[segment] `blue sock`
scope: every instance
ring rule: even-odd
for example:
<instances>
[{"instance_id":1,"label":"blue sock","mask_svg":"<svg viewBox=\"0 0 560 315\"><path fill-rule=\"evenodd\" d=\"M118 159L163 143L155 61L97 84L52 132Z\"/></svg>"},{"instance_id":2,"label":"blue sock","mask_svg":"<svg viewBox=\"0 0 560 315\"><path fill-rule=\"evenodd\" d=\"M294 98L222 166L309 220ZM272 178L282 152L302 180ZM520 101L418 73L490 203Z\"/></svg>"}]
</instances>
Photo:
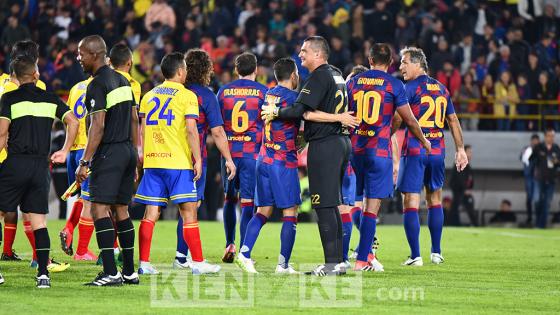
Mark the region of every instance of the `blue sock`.
<instances>
[{"instance_id":1,"label":"blue sock","mask_svg":"<svg viewBox=\"0 0 560 315\"><path fill-rule=\"evenodd\" d=\"M287 268L295 241L296 234L297 220L296 216L286 216L281 220L283 221L280 238L281 242L281 246L279 259L278 264L283 266L283 268Z\"/></svg>"},{"instance_id":2,"label":"blue sock","mask_svg":"<svg viewBox=\"0 0 560 315\"><path fill-rule=\"evenodd\" d=\"M185 263L187 254L188 254L188 246L184 239L183 232L183 221L181 216L179 216L178 224L177 225L177 229L176 234L177 232L177 244L176 251L181 254L185 256L185 257L176 257L181 263Z\"/></svg>"},{"instance_id":3,"label":"blue sock","mask_svg":"<svg viewBox=\"0 0 560 315\"><path fill-rule=\"evenodd\" d=\"M359 232L360 228L361 221L362 215L362 209L359 207L355 207L351 209L351 215L353 223L353 224L358 230ZM359 244L355 249L354 251L357 252L359 251Z\"/></svg>"},{"instance_id":4,"label":"blue sock","mask_svg":"<svg viewBox=\"0 0 560 315\"><path fill-rule=\"evenodd\" d=\"M420 232L420 224L419 220L418 209L408 208L404 210L403 220L406 236L408 241L411 252L410 257L413 259L420 256L419 236Z\"/></svg>"},{"instance_id":5,"label":"blue sock","mask_svg":"<svg viewBox=\"0 0 560 315\"><path fill-rule=\"evenodd\" d=\"M223 220L226 239L226 247L231 244L235 244L235 237L236 215L236 210L237 198L226 198L223 208Z\"/></svg>"},{"instance_id":6,"label":"blue sock","mask_svg":"<svg viewBox=\"0 0 560 315\"><path fill-rule=\"evenodd\" d=\"M428 225L430 232L432 245L431 250L432 253L436 253L441 254L441 249L440 245L441 241L443 225L444 221L444 214L443 209L441 205L437 205L429 208L428 213Z\"/></svg>"},{"instance_id":7,"label":"blue sock","mask_svg":"<svg viewBox=\"0 0 560 315\"><path fill-rule=\"evenodd\" d=\"M247 228L245 238L240 251L246 258L251 258L251 252L257 239L261 229L264 224L266 223L267 219L265 216L257 212L249 222L248 221Z\"/></svg>"},{"instance_id":8,"label":"blue sock","mask_svg":"<svg viewBox=\"0 0 560 315\"><path fill-rule=\"evenodd\" d=\"M353 226L352 225L352 219L349 213L344 213L342 214L341 214L343 233L343 261L347 261L348 259L348 255L349 247L352 231Z\"/></svg>"},{"instance_id":9,"label":"blue sock","mask_svg":"<svg viewBox=\"0 0 560 315\"><path fill-rule=\"evenodd\" d=\"M369 212L363 212L363 215L361 219L360 234L359 250L358 251L357 260L364 261L368 261L368 254L370 253L371 247L376 230L376 223L377 215Z\"/></svg>"},{"instance_id":10,"label":"blue sock","mask_svg":"<svg viewBox=\"0 0 560 315\"><path fill-rule=\"evenodd\" d=\"M243 244L246 233L246 231L249 221L253 218L254 212L254 203L251 201L252 202L242 203L242 209L240 221L240 244Z\"/></svg>"}]
</instances>

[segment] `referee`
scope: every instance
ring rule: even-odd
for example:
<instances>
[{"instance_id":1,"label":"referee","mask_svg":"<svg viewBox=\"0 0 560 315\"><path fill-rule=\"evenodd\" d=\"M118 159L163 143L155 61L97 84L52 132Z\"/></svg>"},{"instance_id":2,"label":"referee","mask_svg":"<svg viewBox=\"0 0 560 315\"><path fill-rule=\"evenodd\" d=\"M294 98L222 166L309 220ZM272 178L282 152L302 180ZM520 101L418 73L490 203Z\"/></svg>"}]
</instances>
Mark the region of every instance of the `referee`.
<instances>
[{"instance_id":1,"label":"referee","mask_svg":"<svg viewBox=\"0 0 560 315\"><path fill-rule=\"evenodd\" d=\"M318 225L325 258L325 264L319 266L309 274L320 276L331 275L341 275L346 273L342 263L343 259L342 241L343 235L341 217L338 208L342 201L341 193L342 181L351 149L351 145L347 132L340 121L325 119L312 119L306 114L304 133L304 140L309 142L308 157L308 172L312 206L316 211L318 218ZM327 63L329 55L329 49L327 41L323 37L313 36L305 39L299 55L302 61L302 66L306 67L311 73L301 89L300 93L293 107L279 109L273 106L265 106L262 113L263 119L268 121L277 117L281 119L301 119L306 111L319 111L332 115L325 115L333 117L347 111L348 102L346 84L339 70Z\"/></svg>"},{"instance_id":2,"label":"referee","mask_svg":"<svg viewBox=\"0 0 560 315\"><path fill-rule=\"evenodd\" d=\"M46 215L48 211L48 197L50 185L49 164L48 156L50 151L51 131L54 119L57 118L64 121L68 128L68 132L62 150L56 152L50 157L52 163L64 163L77 134L78 128L78 120L64 102L54 95L35 86L39 76L36 60L27 56L21 56L12 61L11 66L20 85L17 90L4 94L0 101L0 151L8 145L8 156L0 169L0 210L10 213L17 212L18 207L30 215L31 225L35 239L35 245L38 263L37 288L50 288L50 280L47 268L50 250L50 240L46 224Z\"/></svg>"},{"instance_id":3,"label":"referee","mask_svg":"<svg viewBox=\"0 0 560 315\"><path fill-rule=\"evenodd\" d=\"M87 89L85 100L89 116L88 142L76 173L76 180L80 183L88 177L88 168L90 171L89 180L90 198L97 239L103 263L103 270L92 282L85 284L92 286L112 286L126 284L139 284L139 278L134 269L134 227L128 213L128 204L131 200L138 156L136 151L138 120L138 116L130 84L124 76L111 69L105 62L107 50L104 40L98 35L85 37L78 45L78 59L85 72L94 76ZM123 264L122 275L117 269L113 252L115 233L109 211L115 212L117 232L123 255Z\"/></svg>"}]
</instances>

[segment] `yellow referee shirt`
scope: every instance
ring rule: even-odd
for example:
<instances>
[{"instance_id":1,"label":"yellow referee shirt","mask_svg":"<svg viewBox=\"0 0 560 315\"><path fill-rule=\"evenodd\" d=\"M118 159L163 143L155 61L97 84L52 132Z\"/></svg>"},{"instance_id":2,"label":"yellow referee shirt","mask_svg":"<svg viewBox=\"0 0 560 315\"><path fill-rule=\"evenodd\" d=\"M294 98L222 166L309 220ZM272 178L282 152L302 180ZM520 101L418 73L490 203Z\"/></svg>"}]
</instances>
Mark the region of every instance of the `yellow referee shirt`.
<instances>
[{"instance_id":1,"label":"yellow referee shirt","mask_svg":"<svg viewBox=\"0 0 560 315\"><path fill-rule=\"evenodd\" d=\"M72 151L84 149L87 143L87 137L86 122L87 110L85 104L85 97L88 84L92 79L91 77L74 85L71 89L68 97L67 104L79 121L79 127L77 136L71 148Z\"/></svg>"},{"instance_id":2,"label":"yellow referee shirt","mask_svg":"<svg viewBox=\"0 0 560 315\"><path fill-rule=\"evenodd\" d=\"M5 93L13 91L17 89L18 89L18 85L11 81L11 77L10 74L5 73L0 76L0 97ZM2 163L7 157L7 151L8 150L4 149L0 152L0 163ZM38 80L36 84L36 86L44 90L46 90L46 85L43 81L39 80Z\"/></svg>"},{"instance_id":3,"label":"yellow referee shirt","mask_svg":"<svg viewBox=\"0 0 560 315\"><path fill-rule=\"evenodd\" d=\"M135 104L138 105L140 104L141 92L141 88L140 83L133 78L132 77L129 73L123 71L115 70L119 73L125 77L129 82L130 83L134 98Z\"/></svg>"},{"instance_id":4,"label":"yellow referee shirt","mask_svg":"<svg viewBox=\"0 0 560 315\"><path fill-rule=\"evenodd\" d=\"M144 128L144 168L181 169L193 169L192 154L187 139L186 118L198 119L199 112L197 96L182 84L169 81L165 81L144 95L140 104L140 116L144 117L142 124Z\"/></svg>"}]
</instances>

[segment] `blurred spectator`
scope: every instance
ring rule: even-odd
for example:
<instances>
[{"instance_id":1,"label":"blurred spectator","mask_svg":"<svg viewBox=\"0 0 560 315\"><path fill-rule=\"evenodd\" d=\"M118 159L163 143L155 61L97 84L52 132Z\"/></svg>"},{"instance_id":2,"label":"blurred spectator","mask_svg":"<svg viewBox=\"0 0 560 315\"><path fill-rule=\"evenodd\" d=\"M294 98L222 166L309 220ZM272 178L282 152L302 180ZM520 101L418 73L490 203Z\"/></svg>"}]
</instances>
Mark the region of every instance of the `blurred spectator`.
<instances>
[{"instance_id":1,"label":"blurred spectator","mask_svg":"<svg viewBox=\"0 0 560 315\"><path fill-rule=\"evenodd\" d=\"M72 24L71 12L71 8L67 6L63 6L65 7L61 8L58 14L54 19L54 23L60 30L57 34L58 37L63 40L67 40L69 37L69 29L71 22Z\"/></svg>"},{"instance_id":2,"label":"blurred spectator","mask_svg":"<svg viewBox=\"0 0 560 315\"><path fill-rule=\"evenodd\" d=\"M477 215L474 208L474 199L472 193L474 185L473 173L470 162L463 171L458 172L456 168L452 168L452 172L449 183L453 194L452 203L450 212L451 216L449 223L454 226L461 226L459 207L462 205L467 213L469 217L472 226L478 226ZM465 150L469 162L472 161L472 150L469 144L465 145Z\"/></svg>"},{"instance_id":3,"label":"blurred spectator","mask_svg":"<svg viewBox=\"0 0 560 315\"><path fill-rule=\"evenodd\" d=\"M154 23L160 22L158 23L163 26L163 30L166 32L170 32L171 30L175 29L176 25L176 17L172 7L168 5L166 0L154 0L153 4L149 8L145 16L145 27L148 32L152 32L154 27Z\"/></svg>"},{"instance_id":4,"label":"blurred spectator","mask_svg":"<svg viewBox=\"0 0 560 315\"><path fill-rule=\"evenodd\" d=\"M517 83L517 89L520 103L517 106L517 113L520 115L528 115L532 114L532 110L535 106L524 103L525 100L532 99L532 94L527 80L527 76L523 73L518 76ZM529 130L533 130L535 124L534 120L528 120L522 117L519 118L523 118L516 121L516 130L520 131Z\"/></svg>"},{"instance_id":5,"label":"blurred spectator","mask_svg":"<svg viewBox=\"0 0 560 315\"><path fill-rule=\"evenodd\" d=\"M544 14L540 17L538 17L536 21L537 35L541 38L544 36L560 36L560 23L559 18L557 15L560 8L560 1L556 1L552 0L552 1L544 6Z\"/></svg>"},{"instance_id":6,"label":"blurred spectator","mask_svg":"<svg viewBox=\"0 0 560 315\"><path fill-rule=\"evenodd\" d=\"M372 39L376 42L391 42L393 38L392 36L394 33L394 18L391 12L387 9L385 1L376 1L374 10L370 13L364 15L364 20L369 22L364 24L364 35L365 39Z\"/></svg>"},{"instance_id":7,"label":"blurred spectator","mask_svg":"<svg viewBox=\"0 0 560 315\"><path fill-rule=\"evenodd\" d=\"M85 79L86 77L81 66L80 66L76 60L76 56L71 53L66 53L63 57L63 68L56 73L52 82L52 86L54 90L62 89L63 90L69 90L77 83Z\"/></svg>"},{"instance_id":8,"label":"blurred spectator","mask_svg":"<svg viewBox=\"0 0 560 315\"><path fill-rule=\"evenodd\" d=\"M533 97L534 97L539 86L539 76L541 72L546 70L540 66L539 59L535 52L531 52L528 57L528 61L527 68L523 71L527 76L528 83Z\"/></svg>"},{"instance_id":9,"label":"blurred spectator","mask_svg":"<svg viewBox=\"0 0 560 315\"><path fill-rule=\"evenodd\" d=\"M449 46L448 42L444 38L440 38L439 42L437 44L437 49L432 55L430 66L433 73L437 73L442 70L445 62L453 62L454 57L450 50L449 51Z\"/></svg>"},{"instance_id":10,"label":"blurred spectator","mask_svg":"<svg viewBox=\"0 0 560 315\"><path fill-rule=\"evenodd\" d=\"M536 21L538 17L542 16L543 13L542 8L542 0L518 0L518 12L520 16L524 19L524 26L526 30L527 39L530 41L534 41L535 37L534 37L537 33Z\"/></svg>"},{"instance_id":11,"label":"blurred spectator","mask_svg":"<svg viewBox=\"0 0 560 315\"><path fill-rule=\"evenodd\" d=\"M534 160L530 159L534 149L540 143L540 139L538 134L533 134L530 139L530 144L524 148L521 152L520 159L523 165L523 172L525 184L526 199L526 203L527 219L525 224L529 227L533 224L532 220L533 216L533 205L536 200L534 193L535 189L535 182L534 175L535 167Z\"/></svg>"},{"instance_id":12,"label":"blurred spectator","mask_svg":"<svg viewBox=\"0 0 560 315\"><path fill-rule=\"evenodd\" d=\"M535 53L538 58L539 62L539 66L544 69L548 69L552 67L554 55L554 53L550 54L549 51L552 45L552 37L548 34L544 34L540 41L535 45L534 50ZM551 49L554 50L554 48Z\"/></svg>"},{"instance_id":13,"label":"blurred spectator","mask_svg":"<svg viewBox=\"0 0 560 315\"><path fill-rule=\"evenodd\" d=\"M473 63L472 68L474 72L476 84L477 83L480 87L483 83L484 79L488 72L488 67L486 63L486 57L484 54L480 54L476 57L476 61L477 62Z\"/></svg>"},{"instance_id":14,"label":"blurred spectator","mask_svg":"<svg viewBox=\"0 0 560 315\"><path fill-rule=\"evenodd\" d=\"M344 47L342 41L339 36L334 36L331 40L330 46L331 50L329 56L329 64L333 65L338 68L344 71L345 66L351 62L351 54L348 48Z\"/></svg>"},{"instance_id":15,"label":"blurred spectator","mask_svg":"<svg viewBox=\"0 0 560 315\"><path fill-rule=\"evenodd\" d=\"M480 98L480 92L479 88L475 83L473 79L473 75L468 71L463 78L463 83L461 86L459 93L459 99L462 100L469 99L469 101L461 101L459 104L459 112L466 113L473 116L469 118L465 118L461 119L461 124L464 130L476 130L478 125L478 118L479 106L478 101Z\"/></svg>"},{"instance_id":16,"label":"blurred spectator","mask_svg":"<svg viewBox=\"0 0 560 315\"><path fill-rule=\"evenodd\" d=\"M408 18L405 14L401 13L402 14L397 15L396 21L396 25L394 35L394 45L397 51L399 51L407 46L412 44L415 40L416 36L416 31L414 28L414 24L409 22Z\"/></svg>"},{"instance_id":17,"label":"blurred spectator","mask_svg":"<svg viewBox=\"0 0 560 315\"><path fill-rule=\"evenodd\" d=\"M494 92L494 85L492 77L490 74L487 74L484 79L481 89L481 94L480 113L483 115L493 115L493 105L495 93ZM495 127L495 121L491 119L481 118L479 124L479 130L493 130Z\"/></svg>"},{"instance_id":18,"label":"blurred spectator","mask_svg":"<svg viewBox=\"0 0 560 315\"><path fill-rule=\"evenodd\" d=\"M506 224L515 224L517 220L516 215L511 210L511 203L509 200L505 199L501 201L501 202L499 211L489 220L490 224L497 224L501 225Z\"/></svg>"},{"instance_id":19,"label":"blurred spectator","mask_svg":"<svg viewBox=\"0 0 560 315\"><path fill-rule=\"evenodd\" d=\"M546 228L549 210L555 188L556 180L558 176L557 172L560 165L560 148L555 142L555 131L552 129L546 129L544 136L544 142L535 146L531 155L530 160L534 164L535 170L534 174L535 184L534 194L539 198L535 205L536 213L536 226L540 228Z\"/></svg>"},{"instance_id":20,"label":"blurred spectator","mask_svg":"<svg viewBox=\"0 0 560 315\"><path fill-rule=\"evenodd\" d=\"M4 27L0 37L0 44L2 45L3 51L8 55L14 43L27 39L31 38L29 30L25 25L21 25L17 17L11 16L7 18L7 27Z\"/></svg>"},{"instance_id":21,"label":"blurred spectator","mask_svg":"<svg viewBox=\"0 0 560 315\"><path fill-rule=\"evenodd\" d=\"M492 76L494 80L498 80L500 74L505 71L509 71L511 67L510 49L507 45L503 45L499 47L499 56L496 56L491 62L489 66L489 72Z\"/></svg>"},{"instance_id":22,"label":"blurred spectator","mask_svg":"<svg viewBox=\"0 0 560 315\"><path fill-rule=\"evenodd\" d=\"M473 38L471 34L465 35L455 51L455 64L460 66L460 71L461 75L465 75L470 68L473 61L475 60L477 52L475 50L473 44Z\"/></svg>"},{"instance_id":23,"label":"blurred spectator","mask_svg":"<svg viewBox=\"0 0 560 315\"><path fill-rule=\"evenodd\" d=\"M494 91L495 93L494 114L497 119L497 131L505 131L510 130L510 118L516 114L516 104L519 103L519 98L516 87L511 77L511 73L508 71L503 71L500 75L499 79L495 85Z\"/></svg>"},{"instance_id":24,"label":"blurred spectator","mask_svg":"<svg viewBox=\"0 0 560 315\"><path fill-rule=\"evenodd\" d=\"M437 76L436 74L436 79L445 85L448 89L453 100L456 101L458 97L461 84L461 76L458 70L453 65L450 61L445 61L442 70L438 71Z\"/></svg>"},{"instance_id":25,"label":"blurred spectator","mask_svg":"<svg viewBox=\"0 0 560 315\"><path fill-rule=\"evenodd\" d=\"M558 96L558 85L553 80L549 80L549 74L547 71L543 71L539 74L538 81L538 86L535 92L535 97L537 100L545 102L556 101ZM544 104L540 106L541 112L547 115L558 115L558 104ZM559 130L559 124L557 120L551 120L553 121L544 120L544 128L550 127Z\"/></svg>"}]
</instances>

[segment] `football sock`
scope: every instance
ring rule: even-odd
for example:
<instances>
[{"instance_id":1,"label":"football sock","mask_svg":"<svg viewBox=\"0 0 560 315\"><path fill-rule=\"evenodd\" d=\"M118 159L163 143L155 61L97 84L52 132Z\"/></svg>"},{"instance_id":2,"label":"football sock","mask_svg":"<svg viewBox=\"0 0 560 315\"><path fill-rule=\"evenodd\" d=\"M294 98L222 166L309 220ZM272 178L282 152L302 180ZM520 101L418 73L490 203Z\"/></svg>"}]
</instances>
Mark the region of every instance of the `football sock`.
<instances>
[{"instance_id":1,"label":"football sock","mask_svg":"<svg viewBox=\"0 0 560 315\"><path fill-rule=\"evenodd\" d=\"M224 227L226 239L226 247L231 244L235 244L235 236L236 216L236 212L237 198L228 198L224 201L223 212L223 217Z\"/></svg>"},{"instance_id":2,"label":"football sock","mask_svg":"<svg viewBox=\"0 0 560 315\"><path fill-rule=\"evenodd\" d=\"M420 224L419 220L418 209L414 208L405 208L404 211L403 219L406 236L408 241L411 252L410 257L413 259L420 256L419 236L420 230Z\"/></svg>"},{"instance_id":3,"label":"football sock","mask_svg":"<svg viewBox=\"0 0 560 315\"><path fill-rule=\"evenodd\" d=\"M335 206L330 208L321 208L315 209L318 217L318 227L323 249L326 264L339 264L339 254L337 250L337 246L338 230L337 224L338 222L336 218L337 214Z\"/></svg>"},{"instance_id":4,"label":"football sock","mask_svg":"<svg viewBox=\"0 0 560 315\"><path fill-rule=\"evenodd\" d=\"M241 247L240 252L247 258L251 258L251 252L257 239L259 234L262 227L267 221L267 217L257 212L249 222L248 221L244 242Z\"/></svg>"},{"instance_id":5,"label":"football sock","mask_svg":"<svg viewBox=\"0 0 560 315\"><path fill-rule=\"evenodd\" d=\"M362 210L360 207L353 207L350 212L354 226L356 226L358 230L359 230L361 222Z\"/></svg>"},{"instance_id":6,"label":"football sock","mask_svg":"<svg viewBox=\"0 0 560 315\"><path fill-rule=\"evenodd\" d=\"M48 265L50 249L50 240L47 228L36 229L33 233L35 238L35 246L37 254L38 270L38 276L43 275L48 275L47 265Z\"/></svg>"},{"instance_id":7,"label":"football sock","mask_svg":"<svg viewBox=\"0 0 560 315\"><path fill-rule=\"evenodd\" d=\"M368 261L368 254L370 253L372 245L376 230L377 215L370 212L364 211L361 219L360 232L360 236L359 249L357 257L357 260L364 261Z\"/></svg>"},{"instance_id":8,"label":"football sock","mask_svg":"<svg viewBox=\"0 0 560 315\"><path fill-rule=\"evenodd\" d=\"M338 263L343 262L343 231L342 220L340 212L338 208L338 207L335 208L337 223L337 245Z\"/></svg>"},{"instance_id":9,"label":"football sock","mask_svg":"<svg viewBox=\"0 0 560 315\"><path fill-rule=\"evenodd\" d=\"M199 229L198 220L190 223L185 223L183 226L183 236L191 252L191 257L194 262L202 262L203 260L202 248Z\"/></svg>"},{"instance_id":10,"label":"football sock","mask_svg":"<svg viewBox=\"0 0 560 315\"><path fill-rule=\"evenodd\" d=\"M441 205L436 205L428 208L428 226L430 231L432 247L431 248L431 252L441 254L441 249L440 245L441 241L443 225L444 221L444 214L443 209Z\"/></svg>"},{"instance_id":11,"label":"football sock","mask_svg":"<svg viewBox=\"0 0 560 315\"><path fill-rule=\"evenodd\" d=\"M348 259L349 244L350 242L352 231L352 219L350 214L348 213L343 213L345 214L341 214L343 230L343 261L347 261Z\"/></svg>"},{"instance_id":12,"label":"football sock","mask_svg":"<svg viewBox=\"0 0 560 315\"><path fill-rule=\"evenodd\" d=\"M31 222L29 221L23 221L24 229L25 233L32 248L33 254L33 260L37 261L37 258L36 245L34 233L31 227Z\"/></svg>"},{"instance_id":13,"label":"football sock","mask_svg":"<svg viewBox=\"0 0 560 315\"><path fill-rule=\"evenodd\" d=\"M4 233L5 237L3 249L3 253L7 255L11 255L13 254L12 250L15 237L17 229L17 224L12 224L6 223L4 227Z\"/></svg>"},{"instance_id":14,"label":"football sock","mask_svg":"<svg viewBox=\"0 0 560 315\"><path fill-rule=\"evenodd\" d=\"M181 263L184 263L188 254L188 246L183 236L183 221L181 216L179 216L176 232L177 234L177 243L176 252L180 253L182 255L175 255L177 256L175 257L180 259ZM179 258L184 258L184 261L183 261Z\"/></svg>"},{"instance_id":15,"label":"football sock","mask_svg":"<svg viewBox=\"0 0 560 315\"><path fill-rule=\"evenodd\" d=\"M244 239L249 221L253 218L254 212L254 204L251 200L251 202L241 203L242 209L240 221L240 244L244 244Z\"/></svg>"},{"instance_id":16,"label":"football sock","mask_svg":"<svg viewBox=\"0 0 560 315\"><path fill-rule=\"evenodd\" d=\"M96 232L96 236L99 248L101 252L100 255L102 259L103 265L103 269L104 273L113 276L117 274L117 269L115 260L114 255L114 250L113 245L115 237L115 232L111 218L107 217L99 219L94 222Z\"/></svg>"},{"instance_id":17,"label":"football sock","mask_svg":"<svg viewBox=\"0 0 560 315\"><path fill-rule=\"evenodd\" d=\"M66 223L65 228L66 229L71 233L73 233L75 228L78 224L80 219L83 207L83 200L81 199L77 199L74 203L72 209L71 208L71 213Z\"/></svg>"},{"instance_id":18,"label":"football sock","mask_svg":"<svg viewBox=\"0 0 560 315\"><path fill-rule=\"evenodd\" d=\"M153 233L155 222L147 219L142 219L139 228L139 259L141 263L150 261L150 252L152 240Z\"/></svg>"},{"instance_id":19,"label":"football sock","mask_svg":"<svg viewBox=\"0 0 560 315\"><path fill-rule=\"evenodd\" d=\"M134 226L129 216L127 219L120 221L116 222L118 238L121 245L121 249L123 262L123 274L128 276L135 272L134 263L134 243L135 235Z\"/></svg>"},{"instance_id":20,"label":"football sock","mask_svg":"<svg viewBox=\"0 0 560 315\"><path fill-rule=\"evenodd\" d=\"M78 227L79 234L78 243L76 254L83 255L87 253L89 244L94 230L94 226L93 219L89 218L85 218L81 217L79 222Z\"/></svg>"},{"instance_id":21,"label":"football sock","mask_svg":"<svg viewBox=\"0 0 560 315\"><path fill-rule=\"evenodd\" d=\"M284 216L282 219L283 222L280 236L281 244L280 253L278 263L280 265L284 268L288 267L289 262L295 241L296 233L297 221L297 217L293 216Z\"/></svg>"}]
</instances>

